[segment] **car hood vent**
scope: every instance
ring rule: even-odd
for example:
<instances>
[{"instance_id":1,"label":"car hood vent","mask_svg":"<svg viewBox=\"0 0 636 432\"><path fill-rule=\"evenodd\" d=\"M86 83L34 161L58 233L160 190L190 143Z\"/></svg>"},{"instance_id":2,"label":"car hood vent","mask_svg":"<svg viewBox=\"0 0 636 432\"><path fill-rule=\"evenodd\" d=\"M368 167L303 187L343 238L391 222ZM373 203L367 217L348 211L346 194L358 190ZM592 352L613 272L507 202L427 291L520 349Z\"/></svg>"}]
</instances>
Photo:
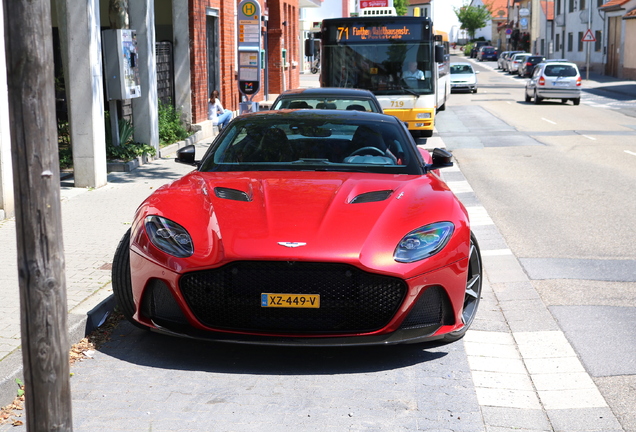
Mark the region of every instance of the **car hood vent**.
<instances>
[{"instance_id":1,"label":"car hood vent","mask_svg":"<svg viewBox=\"0 0 636 432\"><path fill-rule=\"evenodd\" d=\"M220 187L215 187L214 190L216 196L220 198L239 201L250 202L251 200L250 196L246 192L239 190L230 188Z\"/></svg>"},{"instance_id":2,"label":"car hood vent","mask_svg":"<svg viewBox=\"0 0 636 432\"><path fill-rule=\"evenodd\" d=\"M358 203L366 203L383 201L391 195L393 191L391 190L384 190L380 191L376 191L364 193L356 196L350 202L351 204Z\"/></svg>"}]
</instances>

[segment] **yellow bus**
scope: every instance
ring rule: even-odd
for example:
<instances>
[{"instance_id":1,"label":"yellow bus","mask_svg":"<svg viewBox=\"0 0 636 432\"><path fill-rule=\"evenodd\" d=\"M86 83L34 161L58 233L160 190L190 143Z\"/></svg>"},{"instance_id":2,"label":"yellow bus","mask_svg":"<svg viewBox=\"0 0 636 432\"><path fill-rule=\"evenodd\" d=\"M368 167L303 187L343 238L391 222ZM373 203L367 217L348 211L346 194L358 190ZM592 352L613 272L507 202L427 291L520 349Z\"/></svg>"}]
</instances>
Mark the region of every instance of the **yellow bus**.
<instances>
[{"instance_id":1,"label":"yellow bus","mask_svg":"<svg viewBox=\"0 0 636 432\"><path fill-rule=\"evenodd\" d=\"M404 121L414 137L432 137L436 112L443 110L450 93L449 52L448 36L444 33L434 31L430 17L381 16L362 16L358 17L329 19L323 20L321 30L316 36L321 42L321 73L320 82L322 87L350 87L371 90L380 102L385 113L395 116Z\"/></svg>"}]
</instances>

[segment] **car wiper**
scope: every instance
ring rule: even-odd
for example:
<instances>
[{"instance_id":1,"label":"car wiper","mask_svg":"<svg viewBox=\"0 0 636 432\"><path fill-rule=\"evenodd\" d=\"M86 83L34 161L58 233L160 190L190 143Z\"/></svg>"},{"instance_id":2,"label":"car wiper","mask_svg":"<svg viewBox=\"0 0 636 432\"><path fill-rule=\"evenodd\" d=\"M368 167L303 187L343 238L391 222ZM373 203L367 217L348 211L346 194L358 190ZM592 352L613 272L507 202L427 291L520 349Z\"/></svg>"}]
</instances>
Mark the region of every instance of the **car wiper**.
<instances>
[{"instance_id":1,"label":"car wiper","mask_svg":"<svg viewBox=\"0 0 636 432\"><path fill-rule=\"evenodd\" d=\"M318 158L302 158L292 162L290 163L295 164L331 164L331 163L328 159Z\"/></svg>"}]
</instances>

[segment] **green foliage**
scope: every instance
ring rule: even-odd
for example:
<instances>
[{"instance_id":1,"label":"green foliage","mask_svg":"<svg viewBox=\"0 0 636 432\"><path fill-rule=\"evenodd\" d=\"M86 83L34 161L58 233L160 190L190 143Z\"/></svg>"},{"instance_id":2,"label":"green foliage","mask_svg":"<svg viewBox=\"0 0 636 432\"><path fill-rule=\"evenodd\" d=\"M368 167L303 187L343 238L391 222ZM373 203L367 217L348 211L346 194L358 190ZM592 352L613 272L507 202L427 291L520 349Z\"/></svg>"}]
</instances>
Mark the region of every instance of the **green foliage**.
<instances>
[{"instance_id":1,"label":"green foliage","mask_svg":"<svg viewBox=\"0 0 636 432\"><path fill-rule=\"evenodd\" d=\"M469 57L471 52L474 45L474 43L470 42L471 43L467 43L464 47L464 49L463 51L464 55Z\"/></svg>"},{"instance_id":2,"label":"green foliage","mask_svg":"<svg viewBox=\"0 0 636 432\"><path fill-rule=\"evenodd\" d=\"M491 14L488 8L484 5L476 6L470 6L466 5L459 8L454 8L455 13L461 25L461 29L466 30L469 35L471 40L473 40L475 35L476 30L483 28L487 25L487 23L491 18Z\"/></svg>"},{"instance_id":3,"label":"green foliage","mask_svg":"<svg viewBox=\"0 0 636 432\"><path fill-rule=\"evenodd\" d=\"M58 151L59 163L60 169L65 169L73 167L72 150L70 139L69 124L68 122L62 122L58 121L57 127L58 131Z\"/></svg>"},{"instance_id":4,"label":"green foliage","mask_svg":"<svg viewBox=\"0 0 636 432\"><path fill-rule=\"evenodd\" d=\"M105 132L106 138L106 149L107 159L112 160L118 160L129 161L143 155L155 156L156 152L155 148L145 143L138 143L133 141L134 127L130 121L126 119L119 119L118 123L119 129L119 146L115 146L112 141L112 135L110 123L110 114L108 111L105 115L106 128Z\"/></svg>"},{"instance_id":5,"label":"green foliage","mask_svg":"<svg viewBox=\"0 0 636 432\"><path fill-rule=\"evenodd\" d=\"M24 394L25 393L24 388L24 383L18 378L16 378L15 381L18 386L17 396L21 398Z\"/></svg>"},{"instance_id":6,"label":"green foliage","mask_svg":"<svg viewBox=\"0 0 636 432\"><path fill-rule=\"evenodd\" d=\"M396 10L397 15L400 16L404 16L408 12L407 8L409 5L409 0L394 0L393 5Z\"/></svg>"},{"instance_id":7,"label":"green foliage","mask_svg":"<svg viewBox=\"0 0 636 432\"><path fill-rule=\"evenodd\" d=\"M161 144L171 144L175 142L183 140L189 136L188 132L181 122L181 111L176 109L170 104L165 104L160 99L158 108L159 138Z\"/></svg>"}]
</instances>

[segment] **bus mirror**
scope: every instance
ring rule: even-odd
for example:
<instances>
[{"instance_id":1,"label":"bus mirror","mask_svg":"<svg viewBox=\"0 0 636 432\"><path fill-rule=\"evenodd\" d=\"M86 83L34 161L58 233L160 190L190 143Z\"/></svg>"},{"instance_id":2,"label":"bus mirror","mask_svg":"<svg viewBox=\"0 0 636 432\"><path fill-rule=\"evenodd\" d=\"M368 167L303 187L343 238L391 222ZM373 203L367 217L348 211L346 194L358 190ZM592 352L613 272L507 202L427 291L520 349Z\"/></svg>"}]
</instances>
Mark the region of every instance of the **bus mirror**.
<instances>
[{"instance_id":1,"label":"bus mirror","mask_svg":"<svg viewBox=\"0 0 636 432\"><path fill-rule=\"evenodd\" d=\"M305 39L305 56L309 57L313 57L315 54L314 45L313 41L315 40L307 38L309 39Z\"/></svg>"},{"instance_id":2,"label":"bus mirror","mask_svg":"<svg viewBox=\"0 0 636 432\"><path fill-rule=\"evenodd\" d=\"M445 51L444 46L440 45L436 45L435 48L435 62L440 63L444 63L445 61Z\"/></svg>"}]
</instances>

